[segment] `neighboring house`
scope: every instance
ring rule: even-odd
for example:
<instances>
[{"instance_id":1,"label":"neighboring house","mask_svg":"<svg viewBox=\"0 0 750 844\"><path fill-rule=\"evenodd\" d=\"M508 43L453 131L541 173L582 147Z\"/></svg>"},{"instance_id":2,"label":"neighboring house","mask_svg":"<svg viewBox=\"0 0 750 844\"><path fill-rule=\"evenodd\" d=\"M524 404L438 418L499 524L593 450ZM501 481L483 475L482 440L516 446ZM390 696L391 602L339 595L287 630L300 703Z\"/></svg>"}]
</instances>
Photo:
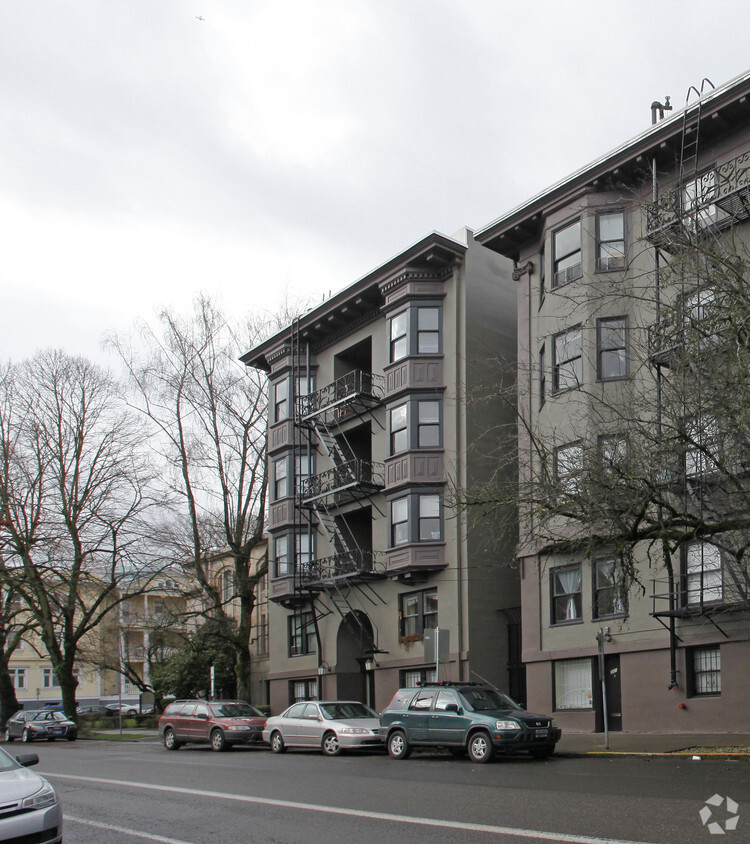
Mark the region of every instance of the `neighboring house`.
<instances>
[{"instance_id":1,"label":"neighboring house","mask_svg":"<svg viewBox=\"0 0 750 844\"><path fill-rule=\"evenodd\" d=\"M522 595L523 660L526 665L529 706L540 711L553 711L563 729L602 730L605 724L597 653L602 639L609 730L634 731L749 731L750 647L747 588L741 601L729 590L737 571L728 571L721 541L688 540L674 555L674 574L668 579L659 563L659 546L635 548L635 565L645 592L619 590L618 549L606 546L606 531L587 548L565 553L537 528L557 517L558 538L565 538L565 502L574 502L595 460L614 473L630 449L643 449L644 443L629 441L628 419L656 413L656 385L678 376L658 333L667 327L664 312L682 307L685 319L699 319L710 298L697 275L660 288L660 275L685 248L678 238L744 247L750 242L750 74L716 90L706 84L699 100L694 94L686 109L654 123L648 130L548 189L476 233L476 241L515 262L517 283L521 490L528 490L544 476L557 495L545 512L528 497L522 510L519 559ZM712 421L688 406L684 451L679 468L654 473L655 497L662 491L667 506L678 494L693 498L686 511L700 518L699 508L724 506L711 496L713 482L702 447L712 439ZM655 439L651 456L657 460L659 441ZM655 103L655 120L665 108ZM746 568L738 580L747 584Z\"/></svg>"},{"instance_id":2,"label":"neighboring house","mask_svg":"<svg viewBox=\"0 0 750 844\"><path fill-rule=\"evenodd\" d=\"M487 481L496 469L496 426L515 425L514 413L489 396L497 379L497 358L515 358L515 289L509 262L475 243L467 230L460 240L433 233L334 296L243 356L244 363L269 373L268 463L269 477L270 705L275 713L297 699L347 697L383 707L398 687L435 677L435 662L424 645L440 629L441 679L488 680L520 697L524 695L519 643L519 589L512 512L507 531L494 546L489 531L453 507L452 488Z\"/></svg>"}]
</instances>

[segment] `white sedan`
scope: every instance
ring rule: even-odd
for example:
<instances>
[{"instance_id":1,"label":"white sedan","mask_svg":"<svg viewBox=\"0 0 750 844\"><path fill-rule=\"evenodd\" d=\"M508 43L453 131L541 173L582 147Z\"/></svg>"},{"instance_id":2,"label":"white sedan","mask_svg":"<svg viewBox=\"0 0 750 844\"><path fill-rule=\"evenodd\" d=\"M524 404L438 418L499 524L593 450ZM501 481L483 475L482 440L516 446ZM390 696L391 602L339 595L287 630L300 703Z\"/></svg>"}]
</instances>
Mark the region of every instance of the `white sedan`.
<instances>
[{"instance_id":1,"label":"white sedan","mask_svg":"<svg viewBox=\"0 0 750 844\"><path fill-rule=\"evenodd\" d=\"M379 715L363 703L352 701L311 701L293 704L280 715L269 717L263 731L263 740L271 745L271 749L277 753L284 753L288 747L320 748L324 754L331 756L338 755L344 750L382 748L384 744L383 737L379 735Z\"/></svg>"},{"instance_id":2,"label":"white sedan","mask_svg":"<svg viewBox=\"0 0 750 844\"><path fill-rule=\"evenodd\" d=\"M23 754L14 758L0 748L0 837L0 841L39 842L46 844L59 844L62 840L62 814L56 792L47 780L27 768L39 763L38 754Z\"/></svg>"}]
</instances>

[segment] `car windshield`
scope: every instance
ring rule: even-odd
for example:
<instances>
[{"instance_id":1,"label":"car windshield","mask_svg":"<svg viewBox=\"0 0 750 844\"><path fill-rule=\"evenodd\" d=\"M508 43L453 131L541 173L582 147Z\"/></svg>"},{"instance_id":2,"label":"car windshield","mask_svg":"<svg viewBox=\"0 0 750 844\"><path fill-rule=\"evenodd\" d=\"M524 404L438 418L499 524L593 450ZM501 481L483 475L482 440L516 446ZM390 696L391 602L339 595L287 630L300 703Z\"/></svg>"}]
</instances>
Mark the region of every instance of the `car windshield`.
<instances>
[{"instance_id":1,"label":"car windshield","mask_svg":"<svg viewBox=\"0 0 750 844\"><path fill-rule=\"evenodd\" d=\"M378 718L378 714L364 704L355 702L348 702L346 703L329 703L320 705L320 709L325 718L334 720L341 719Z\"/></svg>"},{"instance_id":2,"label":"car windshield","mask_svg":"<svg viewBox=\"0 0 750 844\"><path fill-rule=\"evenodd\" d=\"M57 711L41 711L34 715L32 720L37 721L60 720L67 720L65 715L61 712Z\"/></svg>"},{"instance_id":3,"label":"car windshield","mask_svg":"<svg viewBox=\"0 0 750 844\"><path fill-rule=\"evenodd\" d=\"M519 710L522 708L506 695L494 689L482 688L465 688L460 690L461 695L474 711L495 710Z\"/></svg>"},{"instance_id":4,"label":"car windshield","mask_svg":"<svg viewBox=\"0 0 750 844\"><path fill-rule=\"evenodd\" d=\"M237 718L244 717L263 717L262 713L254 707L247 703L241 702L230 702L228 703L213 704L211 708L216 716L223 717L233 717Z\"/></svg>"}]
</instances>

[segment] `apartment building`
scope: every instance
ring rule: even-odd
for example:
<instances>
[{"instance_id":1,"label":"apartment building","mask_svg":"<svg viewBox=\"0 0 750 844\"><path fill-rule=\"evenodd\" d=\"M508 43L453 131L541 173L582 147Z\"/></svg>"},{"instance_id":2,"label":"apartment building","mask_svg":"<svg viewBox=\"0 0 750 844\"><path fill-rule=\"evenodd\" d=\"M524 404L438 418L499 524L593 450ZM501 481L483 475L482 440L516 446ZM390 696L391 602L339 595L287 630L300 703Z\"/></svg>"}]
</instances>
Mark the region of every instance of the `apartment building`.
<instances>
[{"instance_id":1,"label":"apartment building","mask_svg":"<svg viewBox=\"0 0 750 844\"><path fill-rule=\"evenodd\" d=\"M746 554L748 502L746 469L744 342L731 317L745 309L750 208L750 73L716 89L707 80L690 90L684 109L654 102L652 125L641 134L564 179L476 233L476 241L514 262L517 291L519 390L519 500L523 659L526 666L529 707L554 712L563 729L688 732L750 730L750 624Z\"/></svg>"},{"instance_id":2,"label":"apartment building","mask_svg":"<svg viewBox=\"0 0 750 844\"><path fill-rule=\"evenodd\" d=\"M308 698L358 699L382 708L400 685L430 678L489 681L522 696L523 680L518 646L519 590L515 559L515 526L498 540L454 505L453 488L488 480L496 469L497 427L516 424L513 411L491 397L499 358L513 358L516 349L515 292L509 261L480 245L467 230L456 239L433 233L297 319L292 324L243 356L244 363L269 373L269 681L271 711L278 712L293 701Z\"/></svg>"}]
</instances>

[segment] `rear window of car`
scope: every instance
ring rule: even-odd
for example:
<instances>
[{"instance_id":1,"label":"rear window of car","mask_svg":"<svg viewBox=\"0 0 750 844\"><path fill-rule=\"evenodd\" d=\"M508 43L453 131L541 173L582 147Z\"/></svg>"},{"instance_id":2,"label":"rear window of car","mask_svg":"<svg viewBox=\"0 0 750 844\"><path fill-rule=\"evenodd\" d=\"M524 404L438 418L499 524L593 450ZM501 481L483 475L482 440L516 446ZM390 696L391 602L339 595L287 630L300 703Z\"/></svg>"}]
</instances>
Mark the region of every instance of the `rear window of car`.
<instances>
[{"instance_id":1,"label":"rear window of car","mask_svg":"<svg viewBox=\"0 0 750 844\"><path fill-rule=\"evenodd\" d=\"M414 689L402 689L397 691L389 704L385 708L385 710L401 710L406 709L410 700L414 694Z\"/></svg>"},{"instance_id":2,"label":"rear window of car","mask_svg":"<svg viewBox=\"0 0 750 844\"><path fill-rule=\"evenodd\" d=\"M184 704L182 703L171 703L166 709L164 713L165 716L174 716L180 712Z\"/></svg>"}]
</instances>

